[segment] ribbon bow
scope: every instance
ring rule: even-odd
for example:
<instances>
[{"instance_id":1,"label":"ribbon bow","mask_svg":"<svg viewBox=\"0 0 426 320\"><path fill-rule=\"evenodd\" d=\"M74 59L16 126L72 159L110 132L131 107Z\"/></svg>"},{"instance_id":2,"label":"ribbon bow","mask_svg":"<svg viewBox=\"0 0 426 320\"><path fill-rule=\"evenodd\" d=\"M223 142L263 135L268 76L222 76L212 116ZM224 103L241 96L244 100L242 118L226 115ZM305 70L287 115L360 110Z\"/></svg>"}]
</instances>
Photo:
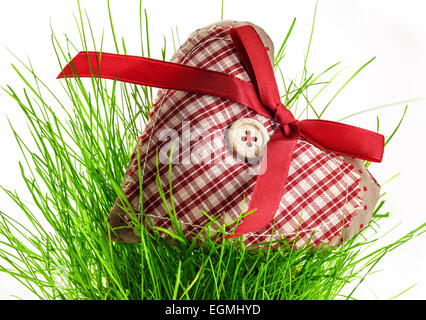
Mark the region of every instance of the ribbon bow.
<instances>
[{"instance_id":1,"label":"ribbon bow","mask_svg":"<svg viewBox=\"0 0 426 320\"><path fill-rule=\"evenodd\" d=\"M248 25L230 28L231 37L252 83L248 82L227 74L185 65L136 56L89 52L80 52L64 69L58 77L97 77L168 89L185 91L222 97L242 104L262 115L276 120L280 126L273 134L267 145L267 156L262 159L262 166L266 166L266 173L258 175L249 206L248 211L258 210L244 218L231 237L235 237L263 229L271 222L278 208L286 183L288 171L297 140L302 139L324 150L338 154L375 162L382 161L384 146L384 139L383 135L367 130L341 123L317 119L297 120L281 102L272 66L262 41L253 27Z\"/></svg>"}]
</instances>

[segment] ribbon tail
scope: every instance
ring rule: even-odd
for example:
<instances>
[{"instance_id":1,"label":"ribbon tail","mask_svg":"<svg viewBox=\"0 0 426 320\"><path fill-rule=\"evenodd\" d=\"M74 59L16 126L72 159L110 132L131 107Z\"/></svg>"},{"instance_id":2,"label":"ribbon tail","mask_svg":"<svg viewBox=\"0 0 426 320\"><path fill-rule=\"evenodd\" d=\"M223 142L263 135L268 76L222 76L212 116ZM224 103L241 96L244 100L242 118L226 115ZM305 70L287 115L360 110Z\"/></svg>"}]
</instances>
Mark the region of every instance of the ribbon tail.
<instances>
[{"instance_id":1,"label":"ribbon tail","mask_svg":"<svg viewBox=\"0 0 426 320\"><path fill-rule=\"evenodd\" d=\"M256 211L245 217L234 232L229 238L234 238L247 233L257 231L263 229L272 221L277 210L282 197L287 180L288 172L292 157L298 138L299 137L289 138L284 137L281 129L275 131L268 143L266 152L263 157L261 166L266 166L265 173L258 175L254 188L248 210L250 212L256 209Z\"/></svg>"},{"instance_id":2,"label":"ribbon tail","mask_svg":"<svg viewBox=\"0 0 426 320\"><path fill-rule=\"evenodd\" d=\"M183 91L214 96L231 100L240 103L269 118L271 117L270 109L269 111L260 100L253 84L225 73L195 67L182 64L142 57L107 53L101 52L80 52L64 68L57 78L88 77L97 77L159 88Z\"/></svg>"},{"instance_id":3,"label":"ribbon tail","mask_svg":"<svg viewBox=\"0 0 426 320\"><path fill-rule=\"evenodd\" d=\"M364 129L337 122L315 119L313 120L306 120L298 121L297 124L301 138L324 150L334 153L364 160L375 162L381 162L383 157L384 147L384 136L378 133Z\"/></svg>"},{"instance_id":4,"label":"ribbon tail","mask_svg":"<svg viewBox=\"0 0 426 320\"><path fill-rule=\"evenodd\" d=\"M260 98L264 105L268 106L273 111L281 105L280 97L274 74L273 68L263 43L255 29L250 25L244 25L235 27L230 30L231 37L246 70L258 91Z\"/></svg>"}]
</instances>

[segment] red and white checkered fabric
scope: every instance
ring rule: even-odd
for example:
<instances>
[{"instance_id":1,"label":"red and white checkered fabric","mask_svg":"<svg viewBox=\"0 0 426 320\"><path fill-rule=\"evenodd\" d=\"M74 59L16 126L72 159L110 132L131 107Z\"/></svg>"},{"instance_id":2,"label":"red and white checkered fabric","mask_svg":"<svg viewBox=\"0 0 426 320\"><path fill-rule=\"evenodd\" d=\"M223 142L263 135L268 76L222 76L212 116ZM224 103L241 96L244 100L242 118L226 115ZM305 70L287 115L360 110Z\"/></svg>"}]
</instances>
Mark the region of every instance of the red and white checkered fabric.
<instances>
[{"instance_id":1,"label":"red and white checkered fabric","mask_svg":"<svg viewBox=\"0 0 426 320\"><path fill-rule=\"evenodd\" d=\"M240 104L221 98L171 90L160 90L144 134L136 146L122 187L134 210L144 212L156 226L173 230L168 211L174 209L188 239L199 232L210 220L203 214L203 210L222 224L235 220L246 211L256 180L253 170L254 165L243 162L236 158L228 148L225 139L225 129L239 118L254 118L265 126L271 136L276 125L269 119ZM342 232L342 227L347 228L361 202L358 172L340 156L329 153L301 140L297 144L289 170L287 184L273 222L263 230L245 235L244 242L249 245L281 238L296 239L295 246L300 246L308 240L315 244L326 243ZM229 34L229 26L214 26L196 31L182 46L171 61L231 74L246 81L250 80L240 61ZM213 150L211 154L200 152L198 160L202 159L201 164L188 161L188 152L177 141L172 155L175 161L169 174L169 164L159 162L157 176L156 157L159 151L178 136L182 143L187 127L202 129L201 138L196 136L190 146L190 155L198 148L204 151L206 146ZM136 150L139 146L142 174L142 204L140 196ZM167 140L163 138L164 130L174 130L175 136ZM158 183L163 187L167 205L163 202L158 190ZM170 198L170 181L172 186L173 207Z\"/></svg>"}]
</instances>

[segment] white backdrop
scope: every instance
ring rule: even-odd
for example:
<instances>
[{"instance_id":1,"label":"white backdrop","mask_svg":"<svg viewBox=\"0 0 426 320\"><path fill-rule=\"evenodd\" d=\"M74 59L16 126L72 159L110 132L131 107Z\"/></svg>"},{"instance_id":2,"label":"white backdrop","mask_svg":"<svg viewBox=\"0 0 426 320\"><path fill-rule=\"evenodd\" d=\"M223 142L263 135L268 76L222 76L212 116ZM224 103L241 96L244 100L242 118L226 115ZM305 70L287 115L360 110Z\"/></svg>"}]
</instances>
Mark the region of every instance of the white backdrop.
<instances>
[{"instance_id":1,"label":"white backdrop","mask_svg":"<svg viewBox=\"0 0 426 320\"><path fill-rule=\"evenodd\" d=\"M307 70L317 74L335 62L341 61L341 66L347 67L326 96L330 98L334 92L357 68L375 55L377 59L340 93L324 116L330 120L337 120L348 114L368 108L426 96L426 20L424 16L426 6L422 0L369 0L320 0ZM0 1L0 86L10 85L18 90L24 87L9 64L16 62L5 46L24 59L28 56L40 78L53 88L58 86L55 78L59 71L51 45L50 24L59 36L66 32L72 38L77 38L73 13L77 13L76 1L68 0L14 0ZM426 102L422 100L409 103L407 115L398 133L385 150L384 162L370 166L374 176L382 183L399 171L401 175L383 188L387 195L386 211L390 211L390 217L382 220L379 232L383 234L394 226L399 225L381 244L389 243L426 221L424 205L425 156L426 118ZM251 21L265 29L277 47L283 39L293 18L298 18L288 45L283 72L290 79L301 72L312 23L315 1L225 0L224 19ZM387 255L377 266L378 272L368 277L360 287L355 297L362 299L389 299L413 285L400 299L426 299L426 235L422 235ZM220 19L221 0L202 1L144 0L143 4L148 11L150 25L152 56L159 59L164 34L170 39L170 29L178 26L181 42L191 31ZM2 153L0 160L0 185L23 192L24 187L20 179L18 161L22 160L7 121L7 116L16 128L25 127L25 122L14 103L4 93L0 93L0 149ZM126 36L128 54L139 55L138 0L110 0L118 36ZM348 119L348 123L375 131L376 115L380 116L381 132L386 135L390 134L402 114L405 103ZM87 9L95 33L99 40L103 27L106 35L104 51L114 51L110 36L106 0L81 0L81 7ZM0 299L33 298L22 285L9 276L0 273ZM20 220L21 214L4 194L0 194L0 209Z\"/></svg>"}]
</instances>

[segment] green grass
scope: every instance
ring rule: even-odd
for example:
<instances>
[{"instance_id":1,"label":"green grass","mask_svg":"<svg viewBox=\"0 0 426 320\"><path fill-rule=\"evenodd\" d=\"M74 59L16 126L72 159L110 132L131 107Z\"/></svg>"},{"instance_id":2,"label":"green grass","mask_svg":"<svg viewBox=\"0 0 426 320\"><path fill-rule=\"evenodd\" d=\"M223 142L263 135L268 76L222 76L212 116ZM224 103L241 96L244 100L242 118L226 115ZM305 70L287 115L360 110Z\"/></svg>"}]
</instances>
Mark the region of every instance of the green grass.
<instances>
[{"instance_id":1,"label":"green grass","mask_svg":"<svg viewBox=\"0 0 426 320\"><path fill-rule=\"evenodd\" d=\"M359 235L339 248L314 249L309 246L296 250L286 244L277 249L249 250L236 241L224 240L219 244L208 238L200 246L185 240L177 222L175 232L170 234L178 244L170 247L161 237L162 229L149 233L135 221L141 234L141 244L126 244L106 241L108 213L117 196L123 197L120 187L133 147L145 124L152 106L153 92L151 88L98 79L61 79L63 93L55 93L34 72L32 66L17 59L19 66L12 65L23 82L23 90L6 87L3 92L9 95L26 117L32 137L24 137L10 124L25 161L20 166L22 177L33 205L16 192L3 188L22 213L20 217L13 217L4 212L0 212L0 270L15 278L41 299L316 299L355 298L356 289L385 255L425 230L425 223L396 241L374 250L370 248L381 235L375 232L380 220L389 214L383 212L384 196L379 202L372 222ZM313 113L319 118L348 83L374 59L369 60L353 73L338 91L330 94L330 101L321 109L314 107L317 96L326 94L329 85L340 73L338 62L317 75L307 72L309 49L314 29L313 25L300 79L286 80L281 72L288 40L295 25L295 19L290 25L275 59L278 79L281 75L283 89L283 101L296 115L304 117ZM102 50L104 35L96 42L87 13L79 7L75 18L80 38L75 43L66 36L60 40L52 30L52 44L58 59L58 71L80 50ZM149 41L148 14L140 5L140 40L142 55L149 56L151 51ZM110 28L117 53L126 53L125 40L116 37L111 9L109 10ZM342 287L350 283L356 288L347 296L341 296ZM165 202L172 217L174 204ZM165 36L162 57L166 56L167 43ZM161 183L158 194L165 199ZM399 124L389 136L387 142L399 128ZM177 27L176 34L172 34L172 39L178 38Z\"/></svg>"}]
</instances>

